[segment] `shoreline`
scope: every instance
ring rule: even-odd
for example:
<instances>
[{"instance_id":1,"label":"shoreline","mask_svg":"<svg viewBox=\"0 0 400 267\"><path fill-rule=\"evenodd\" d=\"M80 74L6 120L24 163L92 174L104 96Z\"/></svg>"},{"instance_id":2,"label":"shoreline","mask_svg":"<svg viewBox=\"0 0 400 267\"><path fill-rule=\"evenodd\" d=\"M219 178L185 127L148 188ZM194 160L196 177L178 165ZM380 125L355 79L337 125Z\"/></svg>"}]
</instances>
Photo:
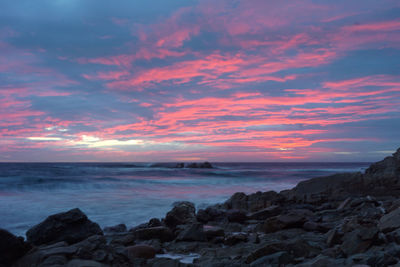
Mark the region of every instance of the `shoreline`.
<instances>
[{"instance_id":1,"label":"shoreline","mask_svg":"<svg viewBox=\"0 0 400 267\"><path fill-rule=\"evenodd\" d=\"M179 261L179 255L188 255L193 261L194 266L280 266L324 266L365 264L371 266L389 266L398 263L400 255L400 202L395 200L400 194L400 148L392 156L371 165L364 173L345 173L309 179L301 182L293 188L279 192L270 191L251 194L236 193L223 203L196 210L191 202L179 202L161 220L154 218L147 223L128 229L122 225L101 229L96 223L92 222L78 209L50 216L46 220L27 231L27 242L4 231L0 232L3 242L0 246L0 252L7 252L8 258L0 261L5 266L96 266L188 266L187 260ZM4 245L5 240L14 245ZM161 255L171 255L167 259Z\"/></svg>"}]
</instances>

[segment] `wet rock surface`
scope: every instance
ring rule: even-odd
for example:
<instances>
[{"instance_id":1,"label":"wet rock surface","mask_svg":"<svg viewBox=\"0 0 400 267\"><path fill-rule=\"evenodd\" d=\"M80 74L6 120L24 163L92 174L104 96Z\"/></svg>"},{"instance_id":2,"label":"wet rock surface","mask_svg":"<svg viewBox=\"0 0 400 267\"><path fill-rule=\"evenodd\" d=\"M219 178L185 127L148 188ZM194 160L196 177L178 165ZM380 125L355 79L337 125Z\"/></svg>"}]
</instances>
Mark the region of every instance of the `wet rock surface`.
<instances>
[{"instance_id":1,"label":"wet rock surface","mask_svg":"<svg viewBox=\"0 0 400 267\"><path fill-rule=\"evenodd\" d=\"M295 188L279 192L259 192L252 194L236 193L224 203L197 210L192 202L177 202L162 220L154 218L147 223L135 227L128 231L123 225L107 228L104 236L99 227L77 209L51 216L43 222L29 230L27 234L29 244L5 231L0 230L0 251L3 256L6 250L9 258L1 257L0 266L202 266L399 266L400 254L400 203L397 190L400 178L400 149L394 155L372 165L364 174L360 173L341 174L313 179L299 183ZM7 247L3 244L14 244Z\"/></svg>"}]
</instances>

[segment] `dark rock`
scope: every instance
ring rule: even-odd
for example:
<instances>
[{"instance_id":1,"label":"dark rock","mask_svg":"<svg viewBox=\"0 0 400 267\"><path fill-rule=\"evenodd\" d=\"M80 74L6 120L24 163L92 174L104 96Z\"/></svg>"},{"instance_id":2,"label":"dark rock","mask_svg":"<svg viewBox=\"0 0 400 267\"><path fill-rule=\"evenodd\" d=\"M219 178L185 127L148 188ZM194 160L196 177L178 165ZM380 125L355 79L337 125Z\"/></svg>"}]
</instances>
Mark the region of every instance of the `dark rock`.
<instances>
[{"instance_id":1,"label":"dark rock","mask_svg":"<svg viewBox=\"0 0 400 267\"><path fill-rule=\"evenodd\" d=\"M214 167L210 164L212 163L206 162L202 162L204 163L192 163L185 165L184 166L184 167L189 168L203 168L210 169ZM182 168L181 165L182 167L181 163L178 168Z\"/></svg>"},{"instance_id":2,"label":"dark rock","mask_svg":"<svg viewBox=\"0 0 400 267\"><path fill-rule=\"evenodd\" d=\"M397 229L393 231L386 234L387 239L391 242L397 242L395 243L400 244L400 228L398 229Z\"/></svg>"},{"instance_id":3,"label":"dark rock","mask_svg":"<svg viewBox=\"0 0 400 267\"><path fill-rule=\"evenodd\" d=\"M204 225L203 229L206 236L207 240L211 240L217 237L223 237L225 236L225 232L222 228L214 226Z\"/></svg>"},{"instance_id":4,"label":"dark rock","mask_svg":"<svg viewBox=\"0 0 400 267\"><path fill-rule=\"evenodd\" d=\"M227 200L224 204L224 206L228 209L234 209L243 210L247 210L248 205L247 204L247 196L245 193L241 192L238 192L233 195L232 195L230 199Z\"/></svg>"},{"instance_id":5,"label":"dark rock","mask_svg":"<svg viewBox=\"0 0 400 267\"><path fill-rule=\"evenodd\" d=\"M383 252L377 252L373 254L373 255L369 257L366 263L370 266L392 266L399 263L399 260L391 255L382 251Z\"/></svg>"},{"instance_id":6,"label":"dark rock","mask_svg":"<svg viewBox=\"0 0 400 267\"><path fill-rule=\"evenodd\" d=\"M295 201L309 203L316 203L314 204L322 203L329 200L336 199L344 199L350 196L355 195L362 194L363 190L363 175L360 173L343 173L341 174L335 174L330 176L313 178L299 183L296 187L285 192L285 196L289 199Z\"/></svg>"},{"instance_id":7,"label":"dark rock","mask_svg":"<svg viewBox=\"0 0 400 267\"><path fill-rule=\"evenodd\" d=\"M247 200L247 210L250 212L255 212L268 207L272 205L278 204L284 200L283 196L279 194L274 191L269 191L265 192L258 192L248 195Z\"/></svg>"},{"instance_id":8,"label":"dark rock","mask_svg":"<svg viewBox=\"0 0 400 267\"><path fill-rule=\"evenodd\" d=\"M273 254L278 252L285 251L289 253L293 258L304 257L310 257L318 255L320 251L318 248L312 246L304 240L298 239L294 239L287 242L279 242L267 244L251 252L246 258L245 263L249 264L253 262L262 257Z\"/></svg>"},{"instance_id":9,"label":"dark rock","mask_svg":"<svg viewBox=\"0 0 400 267\"><path fill-rule=\"evenodd\" d=\"M207 211L203 209L199 209L196 215L197 222L198 221L204 223L206 223L211 220L212 217L206 212Z\"/></svg>"},{"instance_id":10,"label":"dark rock","mask_svg":"<svg viewBox=\"0 0 400 267\"><path fill-rule=\"evenodd\" d=\"M337 244L339 244L341 243L341 239L342 235L339 233L337 229L331 229L327 234L327 239L326 244L327 242L328 247L331 247Z\"/></svg>"},{"instance_id":11,"label":"dark rock","mask_svg":"<svg viewBox=\"0 0 400 267\"><path fill-rule=\"evenodd\" d=\"M277 216L269 218L264 222L263 227L262 227L264 232L269 233L284 229L293 228L301 228L305 222L311 218L314 214L311 211L307 210L290 210L290 211L284 214Z\"/></svg>"},{"instance_id":12,"label":"dark rock","mask_svg":"<svg viewBox=\"0 0 400 267\"><path fill-rule=\"evenodd\" d=\"M246 213L244 211L238 210L229 210L227 213L227 217L229 222L233 222L242 223L247 219Z\"/></svg>"},{"instance_id":13,"label":"dark rock","mask_svg":"<svg viewBox=\"0 0 400 267\"><path fill-rule=\"evenodd\" d=\"M23 256L30 248L30 246L23 241L25 240L21 237L17 237L9 232L3 229L0 229L0 266L3 265L7 266L10 265L19 258Z\"/></svg>"},{"instance_id":14,"label":"dark rock","mask_svg":"<svg viewBox=\"0 0 400 267\"><path fill-rule=\"evenodd\" d=\"M318 255L318 256L301 264L295 266L304 267L321 267L332 266L330 267L336 266L340 266L344 264L344 260L342 259L335 259L322 255Z\"/></svg>"},{"instance_id":15,"label":"dark rock","mask_svg":"<svg viewBox=\"0 0 400 267\"><path fill-rule=\"evenodd\" d=\"M60 242L50 245L35 247L26 254L16 262L14 263L13 267L37 266L55 266L53 265L47 265L54 261L62 260L63 257L68 257L73 255L77 252L77 248L70 246L65 242ZM45 265L44 262L48 262ZM48 258L52 258L48 260Z\"/></svg>"},{"instance_id":16,"label":"dark rock","mask_svg":"<svg viewBox=\"0 0 400 267\"><path fill-rule=\"evenodd\" d=\"M63 245L65 246L53 247L43 247L39 249L42 251L42 255L43 257L47 257L53 255L72 255L76 253L77 252L77 248L72 246L67 246Z\"/></svg>"},{"instance_id":17,"label":"dark rock","mask_svg":"<svg viewBox=\"0 0 400 267\"><path fill-rule=\"evenodd\" d=\"M194 204L190 202L185 201L183 202L179 202L175 203L173 209L167 213L165 220L166 225L169 227L175 228L177 225L190 223L195 221L196 220L195 213L195 209Z\"/></svg>"},{"instance_id":18,"label":"dark rock","mask_svg":"<svg viewBox=\"0 0 400 267\"><path fill-rule=\"evenodd\" d=\"M260 258L254 261L249 265L252 266L283 266L292 262L294 257L285 251L280 251Z\"/></svg>"},{"instance_id":19,"label":"dark rock","mask_svg":"<svg viewBox=\"0 0 400 267\"><path fill-rule=\"evenodd\" d=\"M44 260L40 265L40 267L46 267L44 266L49 267L60 266L65 266L67 262L67 257L64 255L52 255Z\"/></svg>"},{"instance_id":20,"label":"dark rock","mask_svg":"<svg viewBox=\"0 0 400 267\"><path fill-rule=\"evenodd\" d=\"M370 227L364 226L362 226L358 228L358 236L359 236L361 240L370 240L375 241L378 237L379 231L377 227L375 226L368 226Z\"/></svg>"},{"instance_id":21,"label":"dark rock","mask_svg":"<svg viewBox=\"0 0 400 267\"><path fill-rule=\"evenodd\" d=\"M349 256L358 253L362 253L366 251L371 245L373 240L369 239L364 240L360 238L360 230L356 229L351 232L346 234L343 238L343 242L341 246L341 249L346 256Z\"/></svg>"},{"instance_id":22,"label":"dark rock","mask_svg":"<svg viewBox=\"0 0 400 267\"><path fill-rule=\"evenodd\" d=\"M94 252L92 256L92 258L93 260L102 262L102 261L106 260L106 259L108 255L106 251L102 249L101 249L94 251Z\"/></svg>"},{"instance_id":23,"label":"dark rock","mask_svg":"<svg viewBox=\"0 0 400 267\"><path fill-rule=\"evenodd\" d=\"M249 214L248 217L250 219L260 220L264 220L271 217L278 215L282 210L280 206L276 205L273 205L255 212Z\"/></svg>"},{"instance_id":24,"label":"dark rock","mask_svg":"<svg viewBox=\"0 0 400 267\"><path fill-rule=\"evenodd\" d=\"M203 163L199 165L199 168L208 168L209 169L214 167L210 164L212 163L207 162L203 162Z\"/></svg>"},{"instance_id":25,"label":"dark rock","mask_svg":"<svg viewBox=\"0 0 400 267\"><path fill-rule=\"evenodd\" d=\"M148 223L148 227L154 227L163 226L162 222L157 218L154 218L150 219Z\"/></svg>"},{"instance_id":26,"label":"dark rock","mask_svg":"<svg viewBox=\"0 0 400 267\"><path fill-rule=\"evenodd\" d=\"M400 177L400 147L393 155L393 156L386 157L384 160L377 162L373 164L365 171L366 175L379 177L377 178L381 179L387 177Z\"/></svg>"},{"instance_id":27,"label":"dark rock","mask_svg":"<svg viewBox=\"0 0 400 267\"><path fill-rule=\"evenodd\" d=\"M389 195L398 196L400 192L400 147L393 156L387 157L383 160L373 164L365 171L364 182L365 189L370 191L373 195L382 195L387 196Z\"/></svg>"},{"instance_id":28,"label":"dark rock","mask_svg":"<svg viewBox=\"0 0 400 267\"><path fill-rule=\"evenodd\" d=\"M236 193L229 198L224 204L225 209L234 209L243 210L251 212L255 212L268 207L282 200L283 196L273 191L266 192L258 192L253 194L247 195L241 192Z\"/></svg>"},{"instance_id":29,"label":"dark rock","mask_svg":"<svg viewBox=\"0 0 400 267\"><path fill-rule=\"evenodd\" d=\"M349 197L343 201L338 207L337 210L341 211L350 206L350 204L353 199L350 197Z\"/></svg>"},{"instance_id":30,"label":"dark rock","mask_svg":"<svg viewBox=\"0 0 400 267\"><path fill-rule=\"evenodd\" d=\"M77 250L75 254L81 258L84 259L92 259L93 255L94 254L96 250L104 248L106 245L106 238L103 236L99 235L95 235L88 238L78 243L76 243L69 247L75 248Z\"/></svg>"},{"instance_id":31,"label":"dark rock","mask_svg":"<svg viewBox=\"0 0 400 267\"><path fill-rule=\"evenodd\" d=\"M136 226L132 227L134 228L129 229L129 232L134 232L139 229L149 228L147 227L149 227L148 223L143 223L141 224L140 224Z\"/></svg>"},{"instance_id":32,"label":"dark rock","mask_svg":"<svg viewBox=\"0 0 400 267\"><path fill-rule=\"evenodd\" d=\"M182 232L180 232L176 240L179 241L206 241L207 239L203 229L203 225L199 223L193 223L185 228Z\"/></svg>"},{"instance_id":33,"label":"dark rock","mask_svg":"<svg viewBox=\"0 0 400 267\"><path fill-rule=\"evenodd\" d=\"M317 223L313 221L308 221L303 224L303 229L307 231L312 231L316 232L325 233L329 231L332 227L330 225L322 223Z\"/></svg>"},{"instance_id":34,"label":"dark rock","mask_svg":"<svg viewBox=\"0 0 400 267\"><path fill-rule=\"evenodd\" d=\"M26 234L28 241L36 245L55 243L61 241L65 241L70 244L78 242L92 235L102 235L103 233L99 225L89 220L85 214L78 209L73 209L69 211L49 216L46 220L28 230Z\"/></svg>"},{"instance_id":35,"label":"dark rock","mask_svg":"<svg viewBox=\"0 0 400 267\"><path fill-rule=\"evenodd\" d=\"M136 239L133 233L128 233L130 234L125 234L121 236L120 235L118 236L112 237L111 242L109 243L116 245L130 246L135 244L135 239Z\"/></svg>"},{"instance_id":36,"label":"dark rock","mask_svg":"<svg viewBox=\"0 0 400 267\"><path fill-rule=\"evenodd\" d=\"M226 213L225 211L215 207L207 207L205 210L205 211L208 215L209 216L209 220L207 221L220 221L226 219Z\"/></svg>"},{"instance_id":37,"label":"dark rock","mask_svg":"<svg viewBox=\"0 0 400 267\"><path fill-rule=\"evenodd\" d=\"M154 227L139 229L134 232L135 239L136 238L142 240L158 239L163 242L166 242L171 241L174 239L174 235L171 230L167 227L163 226L157 226L159 227Z\"/></svg>"},{"instance_id":38,"label":"dark rock","mask_svg":"<svg viewBox=\"0 0 400 267\"><path fill-rule=\"evenodd\" d=\"M397 209L383 216L380 220L378 226L380 230L381 231L385 233L388 232L392 231L396 229L400 228L400 208Z\"/></svg>"},{"instance_id":39,"label":"dark rock","mask_svg":"<svg viewBox=\"0 0 400 267\"><path fill-rule=\"evenodd\" d=\"M106 267L109 266L92 260L73 259L72 259L64 266L69 267Z\"/></svg>"},{"instance_id":40,"label":"dark rock","mask_svg":"<svg viewBox=\"0 0 400 267\"><path fill-rule=\"evenodd\" d=\"M188 164L184 167L189 168L198 168L200 167L196 164L198 163L192 163Z\"/></svg>"},{"instance_id":41,"label":"dark rock","mask_svg":"<svg viewBox=\"0 0 400 267\"><path fill-rule=\"evenodd\" d=\"M105 227L104 230L104 232L113 233L117 233L126 232L127 230L127 228L125 224L120 224L113 226L109 227Z\"/></svg>"},{"instance_id":42,"label":"dark rock","mask_svg":"<svg viewBox=\"0 0 400 267\"><path fill-rule=\"evenodd\" d=\"M241 242L247 242L248 240L248 235L244 233L234 233L229 235L225 238L224 243L225 245L232 246L237 244Z\"/></svg>"},{"instance_id":43,"label":"dark rock","mask_svg":"<svg viewBox=\"0 0 400 267\"><path fill-rule=\"evenodd\" d=\"M183 163L177 163L175 167L176 168L184 168L185 166L185 164Z\"/></svg>"},{"instance_id":44,"label":"dark rock","mask_svg":"<svg viewBox=\"0 0 400 267\"><path fill-rule=\"evenodd\" d=\"M193 266L188 264L183 263L176 259L165 258L161 258L155 258L152 260L148 261L148 266L157 267L186 267Z\"/></svg>"},{"instance_id":45,"label":"dark rock","mask_svg":"<svg viewBox=\"0 0 400 267\"><path fill-rule=\"evenodd\" d=\"M134 245L136 246L131 246L126 248L126 253L128 258L133 262L136 259L134 258L150 259L154 258L156 254L156 250L152 247L147 245Z\"/></svg>"}]
</instances>

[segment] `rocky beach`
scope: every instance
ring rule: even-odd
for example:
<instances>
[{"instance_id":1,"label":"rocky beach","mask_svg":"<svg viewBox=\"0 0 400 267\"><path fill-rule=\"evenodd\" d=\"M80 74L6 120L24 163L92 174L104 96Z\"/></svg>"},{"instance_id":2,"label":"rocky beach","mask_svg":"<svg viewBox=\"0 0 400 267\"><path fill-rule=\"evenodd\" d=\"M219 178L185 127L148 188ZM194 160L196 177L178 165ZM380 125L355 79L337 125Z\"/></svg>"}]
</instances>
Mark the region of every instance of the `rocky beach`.
<instances>
[{"instance_id":1,"label":"rocky beach","mask_svg":"<svg viewBox=\"0 0 400 267\"><path fill-rule=\"evenodd\" d=\"M400 147L395 154L371 165L364 173L343 173L302 181L292 189L279 192L259 192L252 194L236 193L223 203L196 210L195 205L187 201L175 203L173 208L162 218L149 218L148 222L129 229L123 224L101 229L99 225L91 220L78 208L52 215L26 232L26 240L22 237L17 237L4 229L0 229L0 266L85 266L89 267L112 266L336 266L400 266L400 202L398 198L400 191Z\"/></svg>"}]
</instances>

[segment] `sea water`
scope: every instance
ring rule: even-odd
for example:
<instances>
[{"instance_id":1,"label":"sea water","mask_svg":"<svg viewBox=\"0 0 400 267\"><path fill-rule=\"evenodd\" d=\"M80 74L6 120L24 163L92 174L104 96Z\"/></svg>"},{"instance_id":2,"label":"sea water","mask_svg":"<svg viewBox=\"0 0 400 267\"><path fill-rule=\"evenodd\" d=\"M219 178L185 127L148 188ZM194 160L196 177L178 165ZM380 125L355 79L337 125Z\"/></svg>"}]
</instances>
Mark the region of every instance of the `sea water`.
<instances>
[{"instance_id":1,"label":"sea water","mask_svg":"<svg viewBox=\"0 0 400 267\"><path fill-rule=\"evenodd\" d=\"M102 227L123 223L131 227L147 221L151 218L163 218L174 202L184 200L193 202L198 209L211 204L224 202L235 192L253 193L259 191L279 191L292 188L300 181L311 178L341 172L363 171L370 164L366 163L213 163L214 168L208 169L175 168L176 163L21 163L0 163L0 227L8 230L15 234L24 236L29 228L45 219L49 215L75 208L79 208Z\"/></svg>"}]
</instances>

